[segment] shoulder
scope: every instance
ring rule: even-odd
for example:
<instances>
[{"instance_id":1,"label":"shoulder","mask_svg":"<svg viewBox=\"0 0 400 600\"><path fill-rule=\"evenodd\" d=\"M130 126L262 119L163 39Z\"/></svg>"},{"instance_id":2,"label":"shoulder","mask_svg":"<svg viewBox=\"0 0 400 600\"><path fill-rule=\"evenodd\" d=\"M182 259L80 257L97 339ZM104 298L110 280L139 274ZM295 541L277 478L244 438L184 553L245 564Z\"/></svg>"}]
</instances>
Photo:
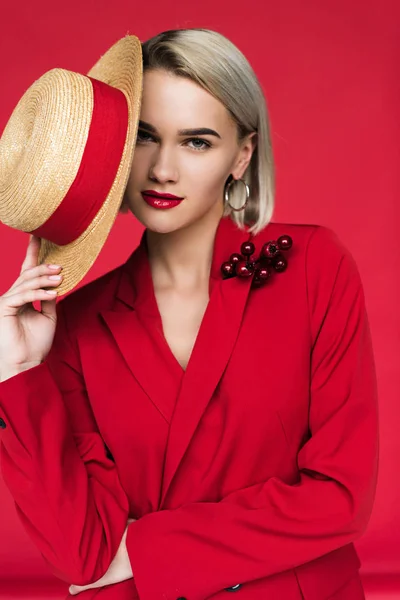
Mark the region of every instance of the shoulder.
<instances>
[{"instance_id":1,"label":"shoulder","mask_svg":"<svg viewBox=\"0 0 400 600\"><path fill-rule=\"evenodd\" d=\"M366 302L364 289L359 270L353 255L348 247L334 230L328 227L320 225L300 225L284 223L276 223L270 230L270 234L274 231L274 239L286 233L293 238L293 248L289 251L292 255L288 258L291 276L287 283L295 292L292 297L297 299L304 298L307 305L311 334L311 338L314 343L323 324L330 314L330 320L327 329L332 332L333 337L351 322L355 328L357 323L366 312Z\"/></svg>"},{"instance_id":2,"label":"shoulder","mask_svg":"<svg viewBox=\"0 0 400 600\"><path fill-rule=\"evenodd\" d=\"M310 245L321 248L335 248L339 251L346 252L346 248L334 230L326 226L318 224L302 224L283 222L271 222L259 233L255 237L255 239L263 240L264 238L269 240L273 238L276 239L280 236L286 234L290 235L293 240L294 247L298 247L301 251L306 251Z\"/></svg>"},{"instance_id":3,"label":"shoulder","mask_svg":"<svg viewBox=\"0 0 400 600\"><path fill-rule=\"evenodd\" d=\"M288 258L293 278L299 282L303 281L310 306L318 304L327 306L334 290L339 296L342 290L346 290L346 294L356 296L364 296L364 292L360 274L355 258L349 248L334 230L327 226L316 224L296 224L279 222L270 224L256 236L261 238L263 243L272 239L277 240L280 235L289 234L293 241L293 245L288 254Z\"/></svg>"},{"instance_id":4,"label":"shoulder","mask_svg":"<svg viewBox=\"0 0 400 600\"><path fill-rule=\"evenodd\" d=\"M256 236L262 242L277 239L282 235L288 234L293 239L293 246L290 252L297 257L304 259L305 268L308 276L317 276L319 271L331 271L338 268L343 261L347 262L350 267L357 270L355 260L350 250L336 232L332 229L326 226L318 224L297 224L281 222L271 223Z\"/></svg>"}]
</instances>

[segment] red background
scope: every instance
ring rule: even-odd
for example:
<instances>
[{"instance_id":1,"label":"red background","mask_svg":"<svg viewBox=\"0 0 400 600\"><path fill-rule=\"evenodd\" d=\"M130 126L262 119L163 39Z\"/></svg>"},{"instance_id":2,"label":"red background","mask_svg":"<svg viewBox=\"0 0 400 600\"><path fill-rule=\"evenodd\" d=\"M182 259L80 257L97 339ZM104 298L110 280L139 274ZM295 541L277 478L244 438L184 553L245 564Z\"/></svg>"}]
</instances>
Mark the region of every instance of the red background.
<instances>
[{"instance_id":1,"label":"red background","mask_svg":"<svg viewBox=\"0 0 400 600\"><path fill-rule=\"evenodd\" d=\"M399 361L400 339L399 292L400 245L397 236L400 212L399 206L400 6L396 1L342 0L327 2L312 0L247 1L236 5L226 1L207 0L192 6L183 0L171 4L158 0L142 4L119 0L71 0L64 4L43 0L33 3L25 1L1 6L0 37L0 127L2 131L15 105L28 86L46 71L54 67L86 72L105 50L126 33L132 33L144 40L167 28L204 27L214 29L229 37L246 55L259 77L266 95L272 123L273 146L277 168L277 204L273 220L297 223L318 223L332 227L354 255L363 279L374 344L380 397L381 459L376 502L368 531L356 545L363 563L362 574L373 573L400 574L400 484L397 467L400 454ZM0 476L0 577L23 579L51 577L40 555L27 536L17 518L12 498ZM80 285L89 281L124 261L138 243L141 227L130 214L120 215L96 263ZM17 279L26 250L28 235L0 225L0 295Z\"/></svg>"}]
</instances>

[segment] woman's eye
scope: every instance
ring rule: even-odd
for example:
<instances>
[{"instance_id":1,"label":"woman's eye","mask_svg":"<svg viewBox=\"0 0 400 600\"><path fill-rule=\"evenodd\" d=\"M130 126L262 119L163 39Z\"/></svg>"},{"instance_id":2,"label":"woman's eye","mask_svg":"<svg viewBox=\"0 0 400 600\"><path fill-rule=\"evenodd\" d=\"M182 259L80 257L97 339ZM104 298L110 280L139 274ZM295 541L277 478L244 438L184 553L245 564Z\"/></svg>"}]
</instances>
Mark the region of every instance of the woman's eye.
<instances>
[{"instance_id":1,"label":"woman's eye","mask_svg":"<svg viewBox=\"0 0 400 600\"><path fill-rule=\"evenodd\" d=\"M208 142L200 138L191 138L185 141L186 144L192 144L191 148L198 151L205 150L212 145ZM137 137L137 142L146 142L155 141L152 135L142 130L138 130Z\"/></svg>"},{"instance_id":2,"label":"woman's eye","mask_svg":"<svg viewBox=\"0 0 400 600\"><path fill-rule=\"evenodd\" d=\"M140 141L147 141L150 139L152 139L152 137L150 134L143 131L139 130L137 134L137 139Z\"/></svg>"},{"instance_id":3,"label":"woman's eye","mask_svg":"<svg viewBox=\"0 0 400 600\"><path fill-rule=\"evenodd\" d=\"M191 147L196 150L204 150L207 148L211 147L211 144L208 142L200 138L193 138L187 141L190 143L191 141L194 145ZM195 145L197 144L199 144L200 145Z\"/></svg>"}]
</instances>

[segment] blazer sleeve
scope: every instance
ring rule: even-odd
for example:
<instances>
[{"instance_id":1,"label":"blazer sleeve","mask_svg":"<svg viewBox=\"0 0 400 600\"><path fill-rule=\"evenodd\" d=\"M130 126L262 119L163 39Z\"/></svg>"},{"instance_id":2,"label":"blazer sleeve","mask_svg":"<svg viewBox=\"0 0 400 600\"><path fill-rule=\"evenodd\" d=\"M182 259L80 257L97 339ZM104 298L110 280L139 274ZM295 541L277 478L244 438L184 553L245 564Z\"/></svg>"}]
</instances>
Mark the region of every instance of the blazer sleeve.
<instances>
[{"instance_id":1,"label":"blazer sleeve","mask_svg":"<svg viewBox=\"0 0 400 600\"><path fill-rule=\"evenodd\" d=\"M17 513L28 535L39 550L54 575L70 584L83 585L96 581L104 575L118 550L128 519L129 505L127 497L120 483L116 467L106 448L98 430L90 405L77 351L69 337L62 300L57 305L58 318L55 337L50 353L41 364L0 383L0 414L6 427L0 430L0 458L3 479L13 497Z\"/></svg>"},{"instance_id":2,"label":"blazer sleeve","mask_svg":"<svg viewBox=\"0 0 400 600\"><path fill-rule=\"evenodd\" d=\"M370 331L360 276L353 258L331 229L317 226L309 238L306 256L307 290L309 306L311 383L309 420L310 436L298 452L299 482L290 486L278 477L231 493L218 502L197 502L184 505L175 510L163 510L147 514L129 525L126 543L137 590L142 600L187 598L191 600L202 600L228 587L269 576L305 563L354 541L365 531L373 505L376 487L378 459L378 421L376 376Z\"/></svg>"}]
</instances>

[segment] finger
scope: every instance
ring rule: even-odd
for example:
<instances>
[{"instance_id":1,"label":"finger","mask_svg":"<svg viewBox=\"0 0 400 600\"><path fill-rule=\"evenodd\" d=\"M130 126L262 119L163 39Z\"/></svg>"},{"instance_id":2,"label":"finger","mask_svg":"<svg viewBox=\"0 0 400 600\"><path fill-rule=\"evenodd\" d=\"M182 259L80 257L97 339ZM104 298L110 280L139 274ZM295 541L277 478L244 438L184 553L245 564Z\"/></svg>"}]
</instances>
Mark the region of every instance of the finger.
<instances>
[{"instance_id":1,"label":"finger","mask_svg":"<svg viewBox=\"0 0 400 600\"><path fill-rule=\"evenodd\" d=\"M62 275L60 269L62 270L62 266L55 269L51 268L46 264L42 264L35 267L28 268L23 271L6 293L6 295L32 287L36 288L39 287L51 287L52 283L60 283L61 279L57 282L48 278L51 276L58 275Z\"/></svg>"},{"instance_id":2,"label":"finger","mask_svg":"<svg viewBox=\"0 0 400 600\"><path fill-rule=\"evenodd\" d=\"M34 290L33 288L20 293L7 296L3 296L0 300L2 307L1 311L4 316L15 316L18 312L19 309L27 304L32 303L36 301L47 300L52 297L57 298L57 290L51 291L47 291L40 289Z\"/></svg>"},{"instance_id":3,"label":"finger","mask_svg":"<svg viewBox=\"0 0 400 600\"><path fill-rule=\"evenodd\" d=\"M60 285L63 277L55 279L53 278L59 275L50 275L50 273L34 276L40 271L41 267L36 267L27 270L20 276L14 284L3 296L4 299L12 295L24 292L30 289L52 289Z\"/></svg>"},{"instance_id":4,"label":"finger","mask_svg":"<svg viewBox=\"0 0 400 600\"><path fill-rule=\"evenodd\" d=\"M34 235L31 235L28 245L26 255L21 268L21 273L27 269L32 267L37 266L38 257L41 244L40 238Z\"/></svg>"},{"instance_id":5,"label":"finger","mask_svg":"<svg viewBox=\"0 0 400 600\"><path fill-rule=\"evenodd\" d=\"M86 588L79 586L71 585L69 589L69 593L72 595L76 595L78 594Z\"/></svg>"},{"instance_id":6,"label":"finger","mask_svg":"<svg viewBox=\"0 0 400 600\"><path fill-rule=\"evenodd\" d=\"M90 584L85 586L71 585L69 589L69 593L73 595L76 595L82 592L90 589L94 589L101 586L99 586L95 584Z\"/></svg>"}]
</instances>

